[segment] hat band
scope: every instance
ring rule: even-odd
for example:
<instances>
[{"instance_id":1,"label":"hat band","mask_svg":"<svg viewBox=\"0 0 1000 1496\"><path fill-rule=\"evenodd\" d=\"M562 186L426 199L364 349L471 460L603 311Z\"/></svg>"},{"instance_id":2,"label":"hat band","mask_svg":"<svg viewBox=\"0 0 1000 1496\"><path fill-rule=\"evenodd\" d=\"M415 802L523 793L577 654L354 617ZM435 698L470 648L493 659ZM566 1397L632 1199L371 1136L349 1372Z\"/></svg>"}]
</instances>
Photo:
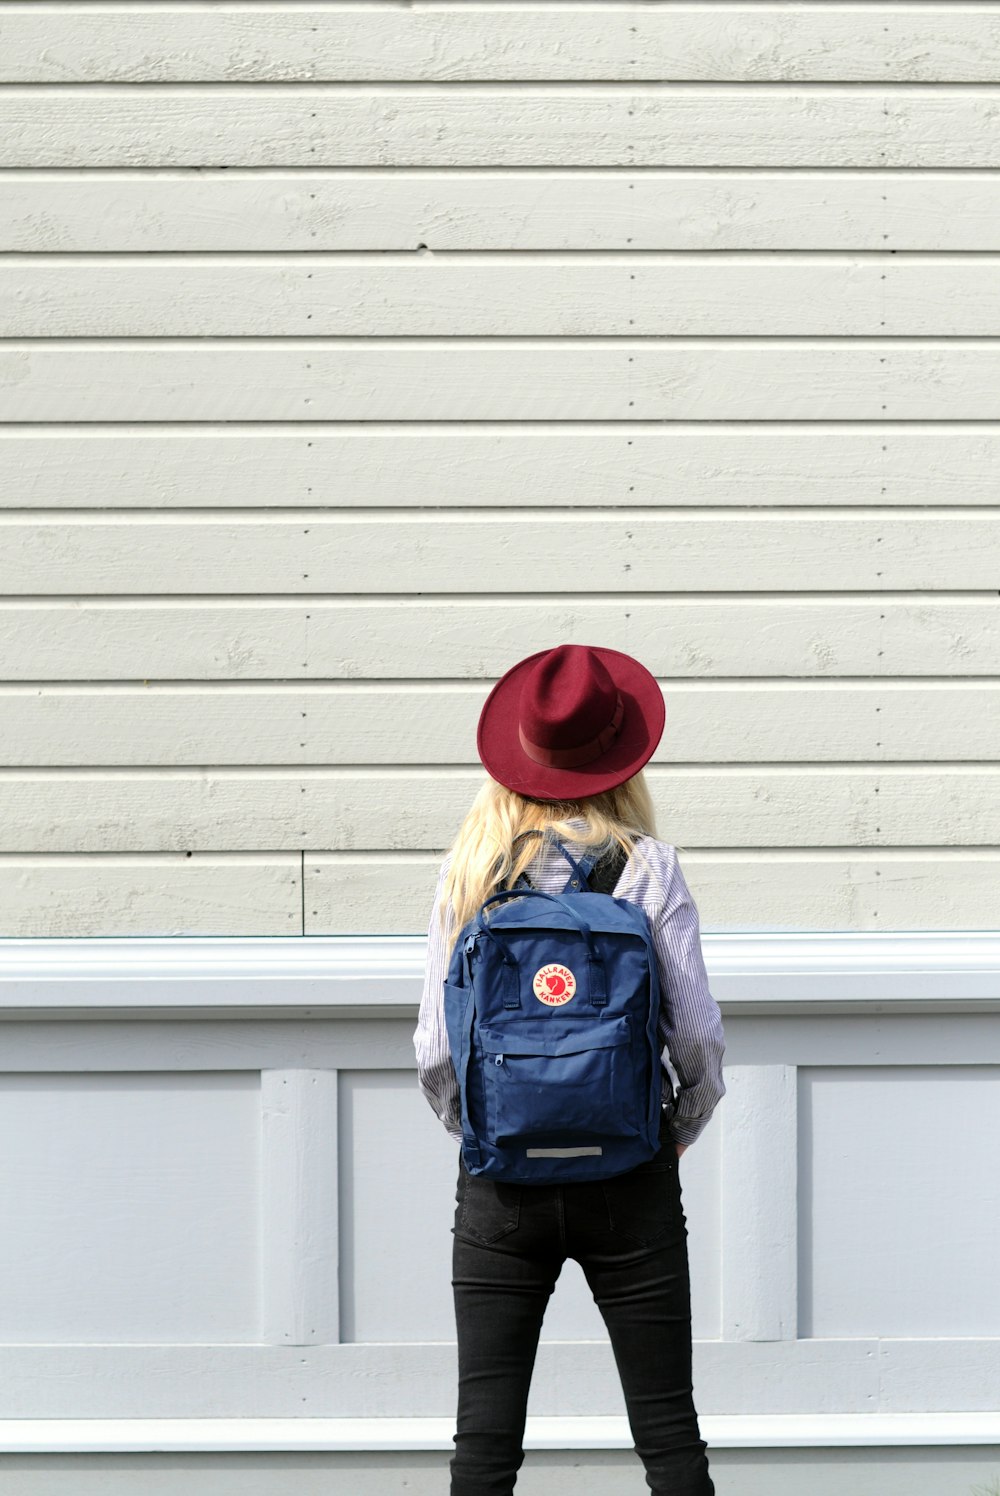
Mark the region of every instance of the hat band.
<instances>
[{"instance_id":1,"label":"hat band","mask_svg":"<svg viewBox=\"0 0 1000 1496\"><path fill-rule=\"evenodd\" d=\"M536 744L527 739L520 724L518 728L519 739L525 754L535 762L552 767L575 767L593 761L604 753L617 736L624 715L624 704L619 690L616 694L616 705L614 714L606 727L594 738L583 744L564 749L555 749Z\"/></svg>"}]
</instances>

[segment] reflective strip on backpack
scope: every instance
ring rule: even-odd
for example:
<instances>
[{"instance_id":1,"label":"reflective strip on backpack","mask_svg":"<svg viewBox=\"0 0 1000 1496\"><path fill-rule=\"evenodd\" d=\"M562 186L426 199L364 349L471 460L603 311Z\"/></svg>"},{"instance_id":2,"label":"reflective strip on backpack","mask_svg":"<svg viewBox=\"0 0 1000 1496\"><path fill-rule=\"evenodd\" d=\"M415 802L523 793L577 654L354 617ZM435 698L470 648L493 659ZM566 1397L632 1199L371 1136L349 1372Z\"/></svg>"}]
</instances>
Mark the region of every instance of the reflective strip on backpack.
<instances>
[{"instance_id":1,"label":"reflective strip on backpack","mask_svg":"<svg viewBox=\"0 0 1000 1496\"><path fill-rule=\"evenodd\" d=\"M600 1146L583 1146L579 1147L551 1148L526 1148L526 1157L574 1157L588 1155L602 1155L604 1149Z\"/></svg>"}]
</instances>

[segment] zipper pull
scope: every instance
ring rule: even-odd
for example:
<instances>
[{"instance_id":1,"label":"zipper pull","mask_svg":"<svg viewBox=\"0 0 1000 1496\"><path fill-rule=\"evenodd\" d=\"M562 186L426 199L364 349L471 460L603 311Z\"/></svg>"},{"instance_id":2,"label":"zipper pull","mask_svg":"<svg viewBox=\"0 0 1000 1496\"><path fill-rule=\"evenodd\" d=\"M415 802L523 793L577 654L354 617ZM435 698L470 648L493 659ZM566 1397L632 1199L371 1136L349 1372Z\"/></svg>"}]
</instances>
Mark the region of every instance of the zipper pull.
<instances>
[{"instance_id":1,"label":"zipper pull","mask_svg":"<svg viewBox=\"0 0 1000 1496\"><path fill-rule=\"evenodd\" d=\"M504 1055L501 1053L496 1055L494 1063L498 1066L502 1066L504 1058Z\"/></svg>"}]
</instances>

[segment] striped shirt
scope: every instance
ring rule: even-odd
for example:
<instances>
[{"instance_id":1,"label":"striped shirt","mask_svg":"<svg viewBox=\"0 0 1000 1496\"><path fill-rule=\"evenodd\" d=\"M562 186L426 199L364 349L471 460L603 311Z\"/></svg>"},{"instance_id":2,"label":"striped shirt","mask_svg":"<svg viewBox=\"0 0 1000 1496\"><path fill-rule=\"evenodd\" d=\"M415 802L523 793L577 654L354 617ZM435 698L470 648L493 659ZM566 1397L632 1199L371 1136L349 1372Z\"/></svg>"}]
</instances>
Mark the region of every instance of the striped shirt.
<instances>
[{"instance_id":1,"label":"striped shirt","mask_svg":"<svg viewBox=\"0 0 1000 1496\"><path fill-rule=\"evenodd\" d=\"M726 1090L721 1069L725 1045L720 1009L710 992L701 949L698 912L672 846L645 835L636 842L652 871L632 857L612 893L640 904L647 914L657 956L661 988L659 1027L664 1104L670 1103L676 1086L677 1100L668 1128L677 1143L694 1143ZM451 857L447 855L440 867L428 931L425 979L417 1026L413 1036L420 1090L453 1139L462 1141L459 1093L445 1025L442 985L447 971L446 942L453 928L454 911L447 907L445 929L440 931L437 911ZM535 887L546 892L561 892L571 874L568 862L554 846L544 846L526 869ZM587 823L577 816L568 823L581 831Z\"/></svg>"}]
</instances>

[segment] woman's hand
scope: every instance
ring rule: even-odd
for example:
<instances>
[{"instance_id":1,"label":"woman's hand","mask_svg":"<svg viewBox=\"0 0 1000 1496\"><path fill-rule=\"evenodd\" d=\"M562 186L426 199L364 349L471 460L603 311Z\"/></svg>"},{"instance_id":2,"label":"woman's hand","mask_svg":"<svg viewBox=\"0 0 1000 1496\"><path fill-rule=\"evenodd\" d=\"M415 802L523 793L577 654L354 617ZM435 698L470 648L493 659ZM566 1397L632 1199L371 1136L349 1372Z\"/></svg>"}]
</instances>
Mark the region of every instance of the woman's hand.
<instances>
[{"instance_id":1,"label":"woman's hand","mask_svg":"<svg viewBox=\"0 0 1000 1496\"><path fill-rule=\"evenodd\" d=\"M679 1142L675 1142L678 1158L680 1158L687 1147L690 1146Z\"/></svg>"}]
</instances>

